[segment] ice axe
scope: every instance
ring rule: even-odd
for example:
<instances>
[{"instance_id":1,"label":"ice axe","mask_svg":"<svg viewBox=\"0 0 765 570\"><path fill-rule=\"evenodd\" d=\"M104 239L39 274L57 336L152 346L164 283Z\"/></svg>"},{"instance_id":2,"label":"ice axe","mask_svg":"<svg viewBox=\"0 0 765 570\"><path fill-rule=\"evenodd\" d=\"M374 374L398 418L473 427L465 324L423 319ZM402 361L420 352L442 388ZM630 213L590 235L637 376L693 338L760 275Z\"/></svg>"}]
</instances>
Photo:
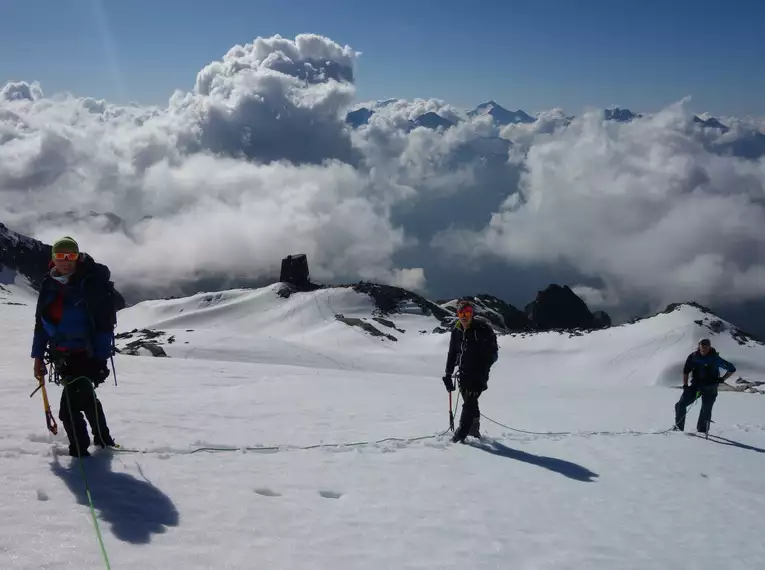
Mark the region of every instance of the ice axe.
<instances>
[{"instance_id":1,"label":"ice axe","mask_svg":"<svg viewBox=\"0 0 765 570\"><path fill-rule=\"evenodd\" d=\"M449 423L450 429L453 433L454 431L454 418L452 404L452 392L450 391L448 392L449 396Z\"/></svg>"},{"instance_id":2,"label":"ice axe","mask_svg":"<svg viewBox=\"0 0 765 570\"><path fill-rule=\"evenodd\" d=\"M42 391L43 402L46 420L46 427L52 434L56 435L58 430L55 420L51 411L47 394L47 391L45 387L45 377L41 375L36 377L40 384L30 395L30 399L38 390Z\"/></svg>"}]
</instances>

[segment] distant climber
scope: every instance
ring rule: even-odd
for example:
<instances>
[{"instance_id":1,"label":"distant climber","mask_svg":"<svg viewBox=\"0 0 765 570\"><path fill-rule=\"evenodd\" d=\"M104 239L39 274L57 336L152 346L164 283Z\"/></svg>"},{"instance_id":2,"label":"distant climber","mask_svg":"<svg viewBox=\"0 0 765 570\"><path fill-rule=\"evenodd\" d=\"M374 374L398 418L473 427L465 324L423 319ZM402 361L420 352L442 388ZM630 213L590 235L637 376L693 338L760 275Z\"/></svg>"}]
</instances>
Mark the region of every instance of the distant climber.
<instances>
[{"instance_id":1,"label":"distant climber","mask_svg":"<svg viewBox=\"0 0 765 570\"><path fill-rule=\"evenodd\" d=\"M496 335L490 324L485 319L474 315L474 307L470 301L463 300L458 303L457 312L458 319L451 333L445 372L443 380L448 392L456 390L452 377L456 366L458 370L458 382L460 394L463 399L463 405L459 423L452 439L453 442L463 442L468 435L480 438L480 413L478 401L483 391L487 390L490 370L498 357L498 347Z\"/></svg>"},{"instance_id":2,"label":"distant climber","mask_svg":"<svg viewBox=\"0 0 765 570\"><path fill-rule=\"evenodd\" d=\"M75 457L89 456L90 440L82 413L87 418L96 445L103 447L115 445L106 422L102 406L93 389L109 376L107 361L113 354L115 315L115 293L108 268L85 253L80 253L77 241L67 236L54 243L48 272L42 282L37 303L31 355L34 360L34 376L42 383L47 372L44 362L47 355L63 386L59 415L69 440L69 454Z\"/></svg>"},{"instance_id":3,"label":"distant climber","mask_svg":"<svg viewBox=\"0 0 765 570\"><path fill-rule=\"evenodd\" d=\"M707 433L711 422L712 409L717 397L719 384L725 382L736 370L735 366L721 357L711 345L709 338L704 338L699 341L697 350L692 353L687 357L683 370L683 392L675 407L675 430L684 431L687 408L700 396L702 403L697 423L697 431L701 433ZM726 369L726 373L720 378L720 368ZM689 385L689 375L691 375L691 380Z\"/></svg>"}]
</instances>

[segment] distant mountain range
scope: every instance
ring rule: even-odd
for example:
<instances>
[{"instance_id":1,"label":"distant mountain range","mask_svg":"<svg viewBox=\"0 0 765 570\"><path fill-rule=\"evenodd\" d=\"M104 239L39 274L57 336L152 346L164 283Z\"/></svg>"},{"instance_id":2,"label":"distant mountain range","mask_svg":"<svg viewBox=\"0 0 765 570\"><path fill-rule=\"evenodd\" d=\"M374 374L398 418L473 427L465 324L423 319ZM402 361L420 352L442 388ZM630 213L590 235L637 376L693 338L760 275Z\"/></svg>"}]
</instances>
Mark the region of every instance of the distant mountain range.
<instances>
[{"instance_id":1,"label":"distant mountain range","mask_svg":"<svg viewBox=\"0 0 765 570\"><path fill-rule=\"evenodd\" d=\"M522 110L512 111L501 106L496 101L492 100L481 104L466 113L467 117L472 118L490 115L494 124L499 127L514 124L531 124L539 120ZM435 130L441 128L448 129L457 123L442 116L435 112L431 111L420 115L409 121L411 128L423 127ZM378 108L384 108L396 100L385 100L375 104L373 108L362 107L346 114L346 123L354 128L358 128L368 123ZM617 107L612 107L603 110L603 115L606 120L626 123L643 117L645 115ZM694 122L699 124L706 128L712 128L719 129L724 133L729 131L729 127L716 118L712 117L704 119L694 115ZM575 117L568 117L569 122Z\"/></svg>"},{"instance_id":2,"label":"distant mountain range","mask_svg":"<svg viewBox=\"0 0 765 570\"><path fill-rule=\"evenodd\" d=\"M466 113L467 117L471 118L489 115L496 126L504 126L512 124L528 124L533 123L537 120L522 110L510 111L492 100L481 104ZM455 122L442 116L435 112L431 111L422 114L409 121L410 129L421 127L436 130L440 128L447 129L455 125ZM396 100L387 100L376 103L374 108L362 107L350 112L346 116L346 123L354 128L358 128L368 123L378 108L384 108Z\"/></svg>"},{"instance_id":3,"label":"distant mountain range","mask_svg":"<svg viewBox=\"0 0 765 570\"><path fill-rule=\"evenodd\" d=\"M765 156L765 134L753 128L737 131L735 138L707 141L709 151L721 154L728 154L747 159L756 159ZM491 100L465 112L463 121L478 117L489 116L496 127L500 128L510 125L529 125L539 121L540 117L533 117L523 110L511 111ZM461 121L450 114L450 118L445 117L434 111L428 111L408 121L408 132L417 128L425 128L438 131L446 131ZM356 130L367 124L378 111L396 102L396 98L377 102L369 107L361 107L346 114L346 123ZM643 114L615 106L603 110L603 118L608 121L627 123L643 118ZM720 136L730 132L730 127L714 117L704 119L694 114L693 122L703 128L715 130ZM556 128L568 126L576 117L567 116L560 119L554 119L551 124L549 120L538 129L539 133L549 133ZM497 142L507 140L497 135L482 138L481 146L489 145L493 155L500 146ZM472 149L473 152L481 153L480 149Z\"/></svg>"}]
</instances>

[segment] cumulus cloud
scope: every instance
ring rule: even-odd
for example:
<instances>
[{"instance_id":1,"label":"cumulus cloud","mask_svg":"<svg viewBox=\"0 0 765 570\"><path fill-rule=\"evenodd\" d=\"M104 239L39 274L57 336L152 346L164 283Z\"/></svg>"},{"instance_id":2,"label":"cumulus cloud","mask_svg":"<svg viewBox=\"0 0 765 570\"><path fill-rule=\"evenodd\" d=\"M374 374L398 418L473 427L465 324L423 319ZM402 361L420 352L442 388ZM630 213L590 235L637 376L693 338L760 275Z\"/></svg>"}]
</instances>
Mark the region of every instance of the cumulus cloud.
<instances>
[{"instance_id":1,"label":"cumulus cloud","mask_svg":"<svg viewBox=\"0 0 765 570\"><path fill-rule=\"evenodd\" d=\"M586 287L580 289L590 300L611 306L636 300L660 305L670 301L696 299L703 302L744 301L765 295L765 162L718 155L708 150L703 139L696 138L692 117L684 101L650 117L628 123L606 122L597 111L574 120L569 127L533 142L526 157L519 192L509 197L480 232L460 231L441 234L434 243L450 251L496 256L518 265L572 265L584 276L602 280L605 286L600 293Z\"/></svg>"},{"instance_id":2,"label":"cumulus cloud","mask_svg":"<svg viewBox=\"0 0 765 570\"><path fill-rule=\"evenodd\" d=\"M362 165L370 174L391 209L393 222L403 226L420 245L407 248L406 259L427 263L432 253L428 243L436 232L453 225L469 228L479 227L488 220L488 214L497 208L517 183L519 166L508 161L511 142L499 136L499 129L488 116L470 120L465 113L437 99L411 101L389 100L374 107L374 113L366 123L353 131L353 142L363 155ZM434 128L418 126L414 120L428 113L434 113L450 122L451 126ZM436 271L437 282L443 278Z\"/></svg>"},{"instance_id":3,"label":"cumulus cloud","mask_svg":"<svg viewBox=\"0 0 765 570\"><path fill-rule=\"evenodd\" d=\"M327 282L363 279L400 285L439 297L475 292L491 292L518 304L551 281L569 282L593 306L616 310L628 305L684 300L755 299L763 296L765 258L763 201L765 133L761 119L720 117L727 130L695 120L685 101L628 123L605 121L602 109L574 118L559 109L539 112L534 123L498 126L488 114L475 116L438 98L355 103L355 76L361 53L324 37L305 33L292 39L276 36L237 46L199 71L192 91L172 93L166 106L115 105L105 101L62 94L46 95L38 82L11 82L0 89L0 222L46 241L71 233L113 269L117 284L139 296L187 292L205 284L233 286L275 278L283 255L307 252L313 278ZM355 128L346 122L347 112L364 105L375 112ZM462 256L454 270L454 255Z\"/></svg>"},{"instance_id":4,"label":"cumulus cloud","mask_svg":"<svg viewBox=\"0 0 765 570\"><path fill-rule=\"evenodd\" d=\"M376 116L386 118L404 127L403 121L411 121L426 113L432 112L453 123L466 120L467 116L466 112L440 99L431 98L427 99L417 98L413 100L397 99L390 99L380 102L370 102L357 105L356 108L365 107L374 111Z\"/></svg>"},{"instance_id":5,"label":"cumulus cloud","mask_svg":"<svg viewBox=\"0 0 765 570\"><path fill-rule=\"evenodd\" d=\"M425 287L425 276L420 268L394 267L391 259L396 250L410 243L403 228L393 225L385 198L366 171L353 167L358 159L343 117L354 95L353 77L356 52L317 35L300 35L293 41L278 37L257 39L251 44L233 47L224 57L200 70L194 92L174 94L166 108L125 107L64 94L46 98L38 84L15 83L4 86L0 114L0 215L7 223L49 242L62 233L76 234L87 249L108 262L123 287L159 290L218 273L252 279L276 276L281 256L299 251L309 253L312 273L317 279L357 278Z\"/></svg>"},{"instance_id":6,"label":"cumulus cloud","mask_svg":"<svg viewBox=\"0 0 765 570\"><path fill-rule=\"evenodd\" d=\"M527 147L534 143L539 135L546 135L555 133L559 129L567 127L574 118L567 115L562 108L554 108L554 109L543 111L537 114L535 123L525 123L511 124L504 126L501 130L501 136L523 147Z\"/></svg>"},{"instance_id":7,"label":"cumulus cloud","mask_svg":"<svg viewBox=\"0 0 765 570\"><path fill-rule=\"evenodd\" d=\"M209 64L198 74L194 93L173 96L171 105L176 113L194 117L192 132L187 133L188 150L195 151L202 149L264 161L287 159L297 162L319 163L330 157L349 162L354 160L349 134L343 123L343 117L354 96L354 65L358 54L349 47L343 47L319 35L299 35L294 41L277 36L270 38L258 38L251 44L233 47L221 60Z\"/></svg>"}]
</instances>

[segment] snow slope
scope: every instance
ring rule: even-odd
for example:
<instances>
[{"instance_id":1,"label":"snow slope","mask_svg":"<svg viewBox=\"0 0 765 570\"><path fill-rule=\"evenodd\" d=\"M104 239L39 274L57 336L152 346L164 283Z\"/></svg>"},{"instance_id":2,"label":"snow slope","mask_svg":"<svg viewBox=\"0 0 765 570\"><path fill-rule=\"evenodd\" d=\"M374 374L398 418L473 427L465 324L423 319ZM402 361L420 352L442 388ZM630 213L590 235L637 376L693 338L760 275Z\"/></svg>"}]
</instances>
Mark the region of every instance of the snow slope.
<instances>
[{"instance_id":1,"label":"snow slope","mask_svg":"<svg viewBox=\"0 0 765 570\"><path fill-rule=\"evenodd\" d=\"M395 316L396 329L379 323L372 318L375 307L371 297L345 288L324 289L306 293L296 292L286 299L279 296L280 284L275 285L256 290L242 289L211 293L203 293L182 299L147 301L120 312L118 330L124 333L136 329L158 329L175 337L175 343L163 346L169 356L176 357L259 363L286 364L344 370L374 370L380 372L413 372L426 373L432 369L432 362L419 359L424 354L432 354L439 341L423 335L441 324L436 318L422 315L419 311ZM336 319L335 315L363 319L383 334L395 337L396 341L375 337L354 326L350 326ZM364 351L364 362L356 362L357 351Z\"/></svg>"},{"instance_id":2,"label":"snow slope","mask_svg":"<svg viewBox=\"0 0 765 570\"><path fill-rule=\"evenodd\" d=\"M689 306L636 323L575 337L554 333L500 337L500 357L481 403L483 413L509 427L482 422L487 441L456 446L440 434L448 425L448 399L441 382L448 335L430 333L439 321L417 314L393 315L394 330L373 320L370 298L350 290L330 289L280 298L277 286L142 303L119 313L121 332L150 327L167 333L160 339L170 359L117 355L118 387L109 381L98 389L116 440L140 453L100 453L83 462L112 568L168 569L451 568L576 569L754 569L765 565L762 521L765 493L761 476L765 460L765 397L721 391L715 408L713 436L709 441L679 433L658 434L671 426L680 366L700 335L709 336L745 378L764 377L765 346L739 344L724 332L716 335L694 322L709 317ZM77 461L53 452L66 448L64 433L52 436L46 431L39 396L27 397L34 387L29 352L34 304L0 306L0 411L7 427L0 436L0 525L0 569L104 568ZM335 314L364 319L398 340L375 336L337 320ZM60 387L48 387L56 410ZM694 427L699 406L692 408L688 428ZM514 430L566 432L553 436ZM227 448L232 451L197 451L201 447Z\"/></svg>"},{"instance_id":3,"label":"snow slope","mask_svg":"<svg viewBox=\"0 0 765 570\"><path fill-rule=\"evenodd\" d=\"M30 304L34 306L36 302L37 294L29 282L29 280L15 271L0 264L0 304L5 304L14 303L23 305Z\"/></svg>"}]
</instances>

